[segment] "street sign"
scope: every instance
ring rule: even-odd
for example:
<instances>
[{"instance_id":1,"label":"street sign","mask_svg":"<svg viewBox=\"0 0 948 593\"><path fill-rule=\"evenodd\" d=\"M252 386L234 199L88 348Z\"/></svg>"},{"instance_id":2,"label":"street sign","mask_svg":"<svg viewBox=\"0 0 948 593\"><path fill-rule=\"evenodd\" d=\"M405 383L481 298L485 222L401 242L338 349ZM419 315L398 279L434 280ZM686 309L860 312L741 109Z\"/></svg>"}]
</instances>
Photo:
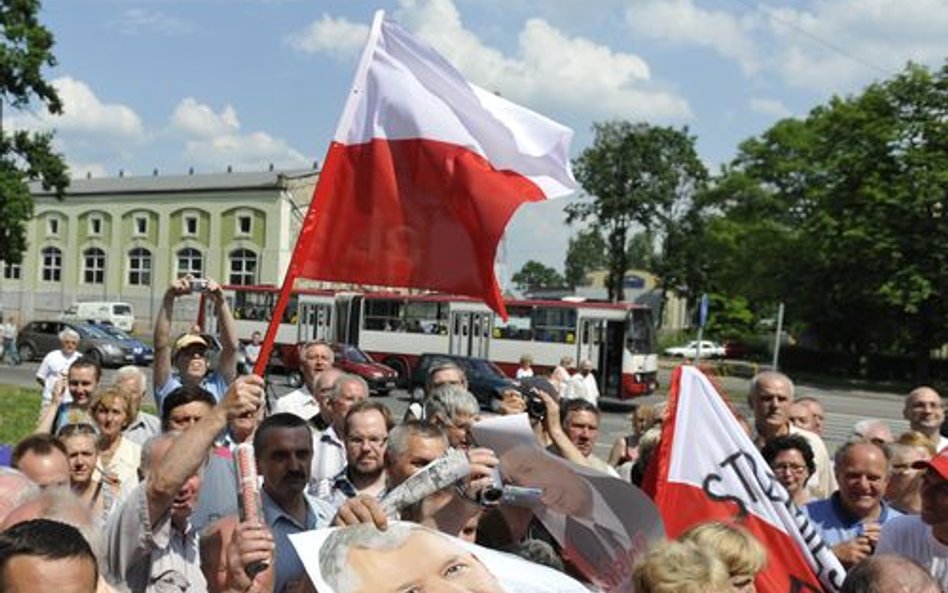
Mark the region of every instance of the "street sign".
<instances>
[{"instance_id":1,"label":"street sign","mask_svg":"<svg viewBox=\"0 0 948 593\"><path fill-rule=\"evenodd\" d=\"M699 305L699 309L698 324L699 327L704 327L707 321L708 316L709 300L708 294L704 293L701 297Z\"/></svg>"}]
</instances>

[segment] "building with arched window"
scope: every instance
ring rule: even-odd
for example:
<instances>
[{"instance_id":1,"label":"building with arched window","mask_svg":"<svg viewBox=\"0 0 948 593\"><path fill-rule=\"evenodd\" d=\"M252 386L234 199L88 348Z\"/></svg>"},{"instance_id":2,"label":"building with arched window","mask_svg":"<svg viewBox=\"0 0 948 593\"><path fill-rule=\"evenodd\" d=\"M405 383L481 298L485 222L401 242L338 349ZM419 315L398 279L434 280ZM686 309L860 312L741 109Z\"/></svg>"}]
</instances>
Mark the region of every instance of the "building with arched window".
<instances>
[{"instance_id":1,"label":"building with arched window","mask_svg":"<svg viewBox=\"0 0 948 593\"><path fill-rule=\"evenodd\" d=\"M224 284L280 284L289 261L298 231L314 190L317 174L315 170L101 178L73 180L62 201L39 184L33 184L34 216L27 224L28 248L20 265L0 263L0 310L20 323L35 319L53 318L76 302L90 300L126 301L134 305L138 329L149 331L164 291L174 278L186 275L215 279Z\"/></svg>"}]
</instances>

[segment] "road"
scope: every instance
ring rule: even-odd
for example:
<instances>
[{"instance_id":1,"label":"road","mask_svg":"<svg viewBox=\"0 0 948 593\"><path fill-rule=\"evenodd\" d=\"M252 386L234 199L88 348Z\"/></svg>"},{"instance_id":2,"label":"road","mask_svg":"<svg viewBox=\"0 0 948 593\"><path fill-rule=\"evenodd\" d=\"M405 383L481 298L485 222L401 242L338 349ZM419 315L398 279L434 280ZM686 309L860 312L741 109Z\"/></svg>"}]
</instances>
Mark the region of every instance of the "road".
<instances>
[{"instance_id":1,"label":"road","mask_svg":"<svg viewBox=\"0 0 948 593\"><path fill-rule=\"evenodd\" d=\"M907 423L901 418L903 398L901 394L884 393L821 387L810 385L797 385L796 396L814 396L823 403L826 413L824 437L831 449L843 442L850 436L853 423L864 418L879 418L888 422L895 435L907 429ZM626 416L631 406L630 402L602 401L603 412L600 428L600 436L596 451L602 457L606 457L613 441L630 429ZM39 363L27 363L18 367L0 366L0 383L28 387L36 387L33 375ZM750 418L746 403L749 381L738 377L726 377L719 380L722 390ZM403 414L408 404L407 392L397 391L387 396L378 398L390 407L397 418ZM274 376L272 385L278 394L290 391L281 376ZM664 401L665 395L663 390L658 394L636 400L645 403ZM659 377L661 385L668 385L671 370L663 368ZM110 382L114 371L106 369L102 377L105 382Z\"/></svg>"}]
</instances>

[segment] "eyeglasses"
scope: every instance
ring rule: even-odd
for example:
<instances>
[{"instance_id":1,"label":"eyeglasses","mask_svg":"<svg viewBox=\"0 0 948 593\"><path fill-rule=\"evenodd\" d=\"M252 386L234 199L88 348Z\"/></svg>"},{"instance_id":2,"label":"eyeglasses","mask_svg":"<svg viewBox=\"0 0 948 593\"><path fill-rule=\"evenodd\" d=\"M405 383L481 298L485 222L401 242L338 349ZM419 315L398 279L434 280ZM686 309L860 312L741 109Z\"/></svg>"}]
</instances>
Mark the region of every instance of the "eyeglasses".
<instances>
[{"instance_id":1,"label":"eyeglasses","mask_svg":"<svg viewBox=\"0 0 948 593\"><path fill-rule=\"evenodd\" d=\"M387 443L388 438L386 437L372 436L374 437L348 437L345 439L347 443L360 447L367 443L374 448L380 447Z\"/></svg>"},{"instance_id":2,"label":"eyeglasses","mask_svg":"<svg viewBox=\"0 0 948 593\"><path fill-rule=\"evenodd\" d=\"M790 463L780 463L772 466L773 472L789 472L793 473L798 474L804 473L807 469L806 465L802 465Z\"/></svg>"}]
</instances>

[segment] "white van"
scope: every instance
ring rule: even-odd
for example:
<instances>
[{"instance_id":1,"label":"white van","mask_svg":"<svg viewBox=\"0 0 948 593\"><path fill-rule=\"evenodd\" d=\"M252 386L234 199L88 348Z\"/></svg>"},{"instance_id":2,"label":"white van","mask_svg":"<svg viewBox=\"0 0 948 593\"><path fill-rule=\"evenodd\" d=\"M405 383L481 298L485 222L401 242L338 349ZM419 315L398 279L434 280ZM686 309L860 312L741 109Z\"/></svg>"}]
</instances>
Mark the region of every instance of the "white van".
<instances>
[{"instance_id":1,"label":"white van","mask_svg":"<svg viewBox=\"0 0 948 593\"><path fill-rule=\"evenodd\" d=\"M92 301L75 303L61 316L63 320L91 321L100 323L107 322L125 331L132 331L135 319L132 304L121 302Z\"/></svg>"}]
</instances>

